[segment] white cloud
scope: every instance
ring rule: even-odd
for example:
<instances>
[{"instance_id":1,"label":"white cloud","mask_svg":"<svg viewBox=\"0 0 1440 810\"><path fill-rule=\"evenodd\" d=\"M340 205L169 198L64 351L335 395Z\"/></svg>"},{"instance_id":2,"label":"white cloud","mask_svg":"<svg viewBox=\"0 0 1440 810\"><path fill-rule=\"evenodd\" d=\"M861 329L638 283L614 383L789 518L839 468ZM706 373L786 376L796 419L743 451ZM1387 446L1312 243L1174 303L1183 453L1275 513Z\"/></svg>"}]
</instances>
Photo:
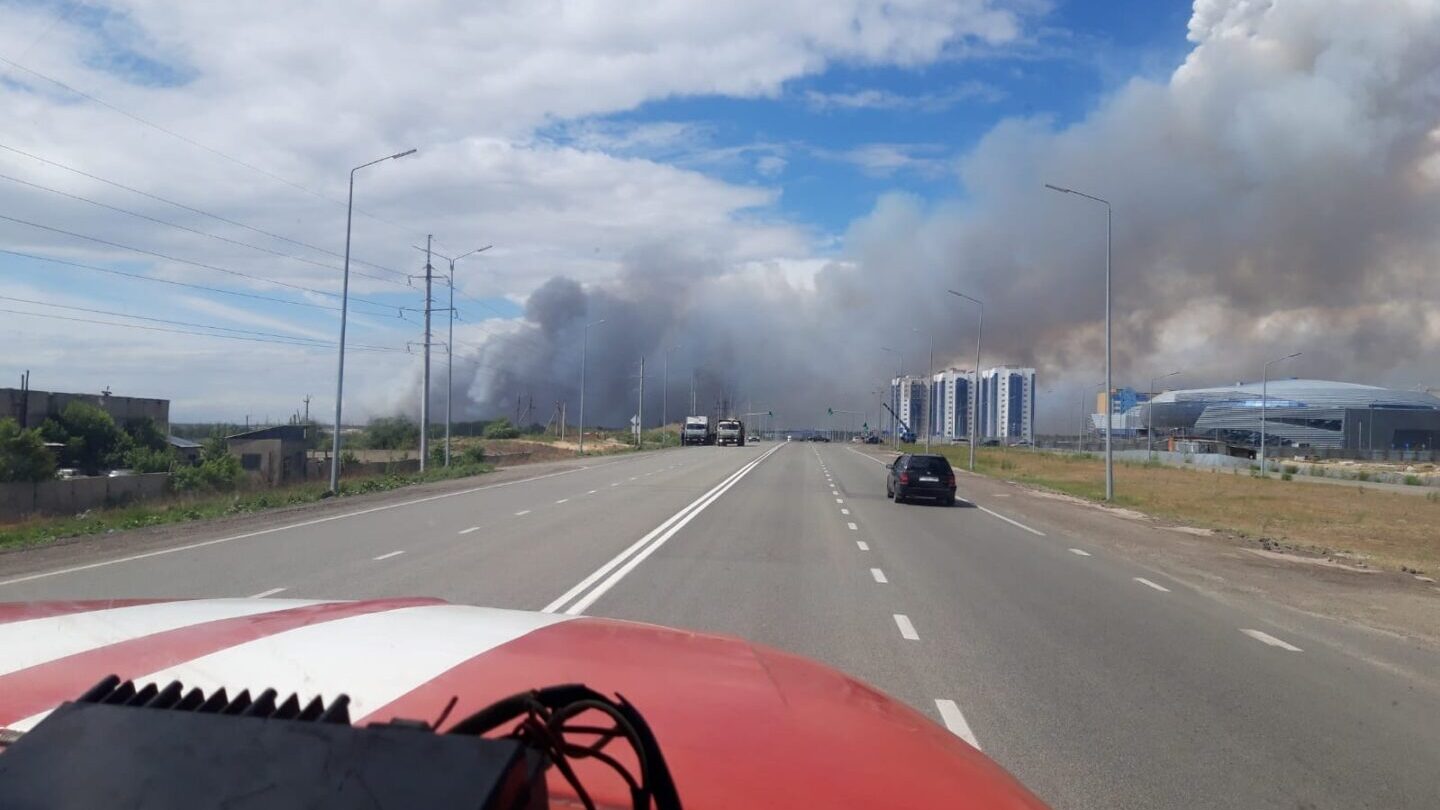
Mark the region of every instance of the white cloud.
<instances>
[{"instance_id":1,"label":"white cloud","mask_svg":"<svg viewBox=\"0 0 1440 810\"><path fill-rule=\"evenodd\" d=\"M1003 92L995 86L977 81L969 81L941 91L907 95L884 89L869 88L846 92L824 92L812 90L806 92L804 97L808 107L819 112L866 110L910 110L924 112L941 112L966 101L993 102L1003 98Z\"/></svg>"},{"instance_id":2,"label":"white cloud","mask_svg":"<svg viewBox=\"0 0 1440 810\"><path fill-rule=\"evenodd\" d=\"M902 172L909 172L928 177L939 177L951 168L951 163L942 157L944 148L936 144L872 143L844 150L811 149L816 156L854 165L866 174L875 177L889 177Z\"/></svg>"}]
</instances>

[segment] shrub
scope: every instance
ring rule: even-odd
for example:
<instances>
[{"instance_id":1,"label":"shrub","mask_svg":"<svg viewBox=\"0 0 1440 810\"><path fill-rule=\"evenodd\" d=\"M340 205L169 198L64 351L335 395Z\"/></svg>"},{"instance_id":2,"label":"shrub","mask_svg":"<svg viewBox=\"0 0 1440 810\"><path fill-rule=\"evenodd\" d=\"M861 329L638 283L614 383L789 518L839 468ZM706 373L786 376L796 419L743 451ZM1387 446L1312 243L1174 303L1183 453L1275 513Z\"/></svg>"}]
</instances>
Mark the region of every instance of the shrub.
<instances>
[{"instance_id":1,"label":"shrub","mask_svg":"<svg viewBox=\"0 0 1440 810\"><path fill-rule=\"evenodd\" d=\"M1287 476L1292 476L1298 473L1299 469L1298 465L1290 464L1286 464L1282 466L1282 473Z\"/></svg>"},{"instance_id":2,"label":"shrub","mask_svg":"<svg viewBox=\"0 0 1440 810\"><path fill-rule=\"evenodd\" d=\"M1284 481L1290 481L1293 477L1293 473L1289 471L1286 471L1281 473L1281 479Z\"/></svg>"},{"instance_id":3,"label":"shrub","mask_svg":"<svg viewBox=\"0 0 1440 810\"><path fill-rule=\"evenodd\" d=\"M1356 480L1363 481L1361 482L1369 481L1371 477L1371 472L1364 470L1360 470L1356 476Z\"/></svg>"},{"instance_id":4,"label":"shrub","mask_svg":"<svg viewBox=\"0 0 1440 810\"><path fill-rule=\"evenodd\" d=\"M126 467L138 473L157 473L170 471L175 459L174 453L169 447L153 448L142 446L131 447L125 456L124 463Z\"/></svg>"},{"instance_id":5,"label":"shrub","mask_svg":"<svg viewBox=\"0 0 1440 810\"><path fill-rule=\"evenodd\" d=\"M363 439L363 446L373 449L400 449L412 447L419 443L419 428L415 423L404 417L385 417L372 420L366 429Z\"/></svg>"},{"instance_id":6,"label":"shrub","mask_svg":"<svg viewBox=\"0 0 1440 810\"><path fill-rule=\"evenodd\" d=\"M1411 486L1421 486L1424 482L1418 475L1409 474L1404 477L1404 484Z\"/></svg>"},{"instance_id":7,"label":"shrub","mask_svg":"<svg viewBox=\"0 0 1440 810\"><path fill-rule=\"evenodd\" d=\"M206 459L198 466L178 468L171 478L171 488L177 492L221 492L234 490L244 476L239 459L228 454L219 457Z\"/></svg>"},{"instance_id":8,"label":"shrub","mask_svg":"<svg viewBox=\"0 0 1440 810\"><path fill-rule=\"evenodd\" d=\"M483 436L488 439L516 439L520 434L519 430L513 426L507 418L501 417L487 424L483 432Z\"/></svg>"},{"instance_id":9,"label":"shrub","mask_svg":"<svg viewBox=\"0 0 1440 810\"><path fill-rule=\"evenodd\" d=\"M42 481L55 477L56 461L53 455L44 445L44 441L38 429L22 429L14 418L0 419L0 481Z\"/></svg>"},{"instance_id":10,"label":"shrub","mask_svg":"<svg viewBox=\"0 0 1440 810\"><path fill-rule=\"evenodd\" d=\"M478 465L484 462L485 458L485 452L483 447L478 445L472 445L464 448L460 453L460 463L467 465Z\"/></svg>"}]
</instances>

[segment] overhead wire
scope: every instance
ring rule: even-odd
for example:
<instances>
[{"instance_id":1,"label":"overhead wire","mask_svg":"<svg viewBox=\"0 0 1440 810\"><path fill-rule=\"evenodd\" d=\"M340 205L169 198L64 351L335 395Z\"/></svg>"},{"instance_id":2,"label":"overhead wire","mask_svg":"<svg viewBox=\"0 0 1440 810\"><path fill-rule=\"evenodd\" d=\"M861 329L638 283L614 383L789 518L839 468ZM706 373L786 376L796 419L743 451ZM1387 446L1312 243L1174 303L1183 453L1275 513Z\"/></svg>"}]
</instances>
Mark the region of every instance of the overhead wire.
<instances>
[{"instance_id":1,"label":"overhead wire","mask_svg":"<svg viewBox=\"0 0 1440 810\"><path fill-rule=\"evenodd\" d=\"M148 221L154 223L271 255L301 262L330 270L341 271L342 267L283 252L172 222L61 190L8 175L0 171L0 178L21 185ZM352 269L350 274L410 288L410 283L381 276L363 273Z\"/></svg>"},{"instance_id":2,"label":"overhead wire","mask_svg":"<svg viewBox=\"0 0 1440 810\"><path fill-rule=\"evenodd\" d=\"M302 301L296 301L255 293L249 293L152 276L45 256L0 248L0 253L34 260L53 263L77 269L82 269L125 277L137 280L159 283L246 298L267 301L294 306L338 312L341 307Z\"/></svg>"},{"instance_id":3,"label":"overhead wire","mask_svg":"<svg viewBox=\"0 0 1440 810\"><path fill-rule=\"evenodd\" d=\"M0 213L0 219L35 228L153 257L176 262L235 276L334 298L341 298L340 294L246 273L228 268L173 256L158 252L119 243L6 215ZM398 310L398 307L350 295L349 299L354 302L366 304L387 310Z\"/></svg>"},{"instance_id":4,"label":"overhead wire","mask_svg":"<svg viewBox=\"0 0 1440 810\"><path fill-rule=\"evenodd\" d=\"M288 237L183 203L124 184L0 142L0 148L53 167L153 200L287 243L329 255L335 258L343 258L343 254L299 240ZM351 264L360 264L407 279L410 275L399 270L360 259L352 255Z\"/></svg>"},{"instance_id":5,"label":"overhead wire","mask_svg":"<svg viewBox=\"0 0 1440 810\"><path fill-rule=\"evenodd\" d=\"M343 206L347 204L323 193L307 187L181 134L126 110L50 76L6 57L0 56L0 61L14 68L51 83L129 119L168 135L190 145L300 191L333 204ZM394 222L352 206L355 212L375 221L383 223L409 235L419 233L417 229Z\"/></svg>"},{"instance_id":6,"label":"overhead wire","mask_svg":"<svg viewBox=\"0 0 1440 810\"><path fill-rule=\"evenodd\" d=\"M149 331L247 341L251 342L287 345L302 348L331 350L335 348L336 344L311 343L238 335L150 326L61 315L52 313L40 313L0 308L0 312L15 315L128 328ZM361 351L404 352L402 348L357 348ZM347 341L347 348L356 348L351 346Z\"/></svg>"},{"instance_id":7,"label":"overhead wire","mask_svg":"<svg viewBox=\"0 0 1440 810\"><path fill-rule=\"evenodd\" d=\"M127 318L187 327L207 329L251 335L335 346L334 342L323 339L231 327L160 318L51 302L8 296L0 296L0 300L110 316ZM356 346L372 350L389 351L395 348L352 343L347 341L347 347Z\"/></svg>"}]
</instances>

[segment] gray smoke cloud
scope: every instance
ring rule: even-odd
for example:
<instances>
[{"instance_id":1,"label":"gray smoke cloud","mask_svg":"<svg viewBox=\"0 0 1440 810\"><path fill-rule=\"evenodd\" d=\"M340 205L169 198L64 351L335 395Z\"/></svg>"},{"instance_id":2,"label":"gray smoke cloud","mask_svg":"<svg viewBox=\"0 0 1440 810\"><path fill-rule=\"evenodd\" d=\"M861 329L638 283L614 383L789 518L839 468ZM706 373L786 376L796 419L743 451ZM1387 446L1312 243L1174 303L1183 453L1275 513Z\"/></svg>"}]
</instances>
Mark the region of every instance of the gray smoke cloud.
<instances>
[{"instance_id":1,"label":"gray smoke cloud","mask_svg":"<svg viewBox=\"0 0 1440 810\"><path fill-rule=\"evenodd\" d=\"M582 324L605 318L591 334L586 420L616 426L633 414L638 358L648 356L647 411L658 416L662 352L671 345L670 417L688 397L690 369L699 367L702 406L722 395L778 411L787 425L823 424L824 408L874 409L871 392L894 372L896 360L879 346L902 348L908 372L923 371L931 335L938 367L972 365L974 310L943 291L954 287L986 301L986 364L1009 362L1038 367L1041 431L1072 430L1083 392L1103 376L1104 208L1042 189L1047 181L1104 197L1114 204L1114 332L1116 384L1143 386L1149 376L1183 368L1180 385L1194 386L1258 378L1263 359L1303 349L1304 356L1281 373L1394 385L1437 384L1440 190L1440 2L1197 0L1189 28L1193 49L1165 82L1137 79L1120 88L1086 119L1063 128L1044 118L1005 120L957 164L964 199L939 205L890 194L845 234L844 252L805 284L778 272L690 255L681 245L646 245L630 255L619 278L584 287L564 277L552 278L529 298L523 320L485 345L466 409L477 414L508 413L517 394L533 395L542 414L561 398L577 408Z\"/></svg>"}]
</instances>

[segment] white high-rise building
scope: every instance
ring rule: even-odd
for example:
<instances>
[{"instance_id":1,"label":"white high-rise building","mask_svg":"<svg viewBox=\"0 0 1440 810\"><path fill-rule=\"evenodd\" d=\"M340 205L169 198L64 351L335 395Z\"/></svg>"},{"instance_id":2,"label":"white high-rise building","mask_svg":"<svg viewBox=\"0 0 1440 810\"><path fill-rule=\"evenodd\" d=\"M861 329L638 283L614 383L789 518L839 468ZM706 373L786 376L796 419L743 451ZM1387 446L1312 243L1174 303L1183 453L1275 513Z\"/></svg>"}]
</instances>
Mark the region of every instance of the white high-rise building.
<instances>
[{"instance_id":1,"label":"white high-rise building","mask_svg":"<svg viewBox=\"0 0 1440 810\"><path fill-rule=\"evenodd\" d=\"M981 394L985 404L982 409L981 434L987 438L1009 439L1024 442L1033 442L1035 406L1035 369L1029 368L999 366L986 370L982 376Z\"/></svg>"},{"instance_id":2,"label":"white high-rise building","mask_svg":"<svg viewBox=\"0 0 1440 810\"><path fill-rule=\"evenodd\" d=\"M925 424L925 408L927 396L926 378L920 376L908 376L891 378L891 408L905 424L903 428L896 428L891 431L904 433L906 428L917 437L923 436Z\"/></svg>"},{"instance_id":3,"label":"white high-rise building","mask_svg":"<svg viewBox=\"0 0 1440 810\"><path fill-rule=\"evenodd\" d=\"M968 439L973 406L970 391L974 378L973 372L962 369L950 369L933 375L931 386L931 396L935 406L933 421L934 436L938 439L953 441Z\"/></svg>"}]
</instances>

